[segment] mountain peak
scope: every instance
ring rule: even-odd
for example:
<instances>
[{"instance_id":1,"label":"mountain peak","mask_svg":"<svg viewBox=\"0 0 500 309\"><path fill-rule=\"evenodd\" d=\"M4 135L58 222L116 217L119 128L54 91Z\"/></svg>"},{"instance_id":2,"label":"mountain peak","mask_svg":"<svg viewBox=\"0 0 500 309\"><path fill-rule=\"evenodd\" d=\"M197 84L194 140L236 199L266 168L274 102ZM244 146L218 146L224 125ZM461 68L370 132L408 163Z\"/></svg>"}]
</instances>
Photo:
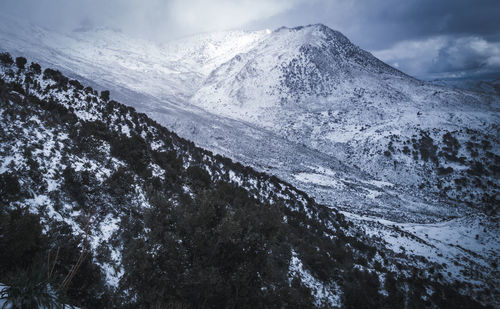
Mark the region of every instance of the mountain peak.
<instances>
[{"instance_id":1,"label":"mountain peak","mask_svg":"<svg viewBox=\"0 0 500 309\"><path fill-rule=\"evenodd\" d=\"M253 114L259 123L267 122L271 126L275 121L269 110L276 109L283 104L292 103L297 107L309 105L305 102L324 102L342 97L355 100L355 88L369 88L368 92L375 94L380 93L379 88L384 89L386 85L380 86L380 80L403 77L401 73L350 42L343 34L322 24L314 24L292 28L281 27L261 41L247 53L237 55L213 71L192 99L194 103L210 111L230 115L237 115L246 120ZM368 83L356 83L357 76L362 76Z\"/></svg>"},{"instance_id":2,"label":"mountain peak","mask_svg":"<svg viewBox=\"0 0 500 309\"><path fill-rule=\"evenodd\" d=\"M331 41L335 40L341 43L346 44L352 44L348 38L339 31L333 29L321 23L311 24L303 26L299 26L290 28L284 26L279 28L274 31L276 33L282 33L286 31L290 33L295 32L300 32L314 34L318 36L327 41Z\"/></svg>"},{"instance_id":3,"label":"mountain peak","mask_svg":"<svg viewBox=\"0 0 500 309\"><path fill-rule=\"evenodd\" d=\"M277 32L285 30L294 31L299 31L305 29L327 29L333 31L335 31L322 23L315 23L317 24L312 24L301 26L291 27L283 26L275 30Z\"/></svg>"}]
</instances>

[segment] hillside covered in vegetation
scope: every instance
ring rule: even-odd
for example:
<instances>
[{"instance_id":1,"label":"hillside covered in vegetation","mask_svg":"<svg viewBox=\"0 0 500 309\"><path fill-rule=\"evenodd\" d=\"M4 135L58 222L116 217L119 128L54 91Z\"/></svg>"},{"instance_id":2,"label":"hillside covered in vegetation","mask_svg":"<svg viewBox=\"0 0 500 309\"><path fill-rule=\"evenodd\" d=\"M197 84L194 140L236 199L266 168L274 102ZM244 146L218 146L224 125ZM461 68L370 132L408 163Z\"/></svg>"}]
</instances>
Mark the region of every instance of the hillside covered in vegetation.
<instances>
[{"instance_id":1,"label":"hillside covered in vegetation","mask_svg":"<svg viewBox=\"0 0 500 309\"><path fill-rule=\"evenodd\" d=\"M199 148L131 108L111 100L109 91L97 91L65 76L58 71L46 69L21 57L14 59L8 54L0 54L0 282L5 285L2 295L11 304L46 303L65 303L85 308L107 307L242 308L324 307L367 308L478 308L497 298L495 290L470 291L466 283L455 284L443 279L442 266L386 249L383 240L365 234L336 210L320 205L290 184Z\"/></svg>"}]
</instances>

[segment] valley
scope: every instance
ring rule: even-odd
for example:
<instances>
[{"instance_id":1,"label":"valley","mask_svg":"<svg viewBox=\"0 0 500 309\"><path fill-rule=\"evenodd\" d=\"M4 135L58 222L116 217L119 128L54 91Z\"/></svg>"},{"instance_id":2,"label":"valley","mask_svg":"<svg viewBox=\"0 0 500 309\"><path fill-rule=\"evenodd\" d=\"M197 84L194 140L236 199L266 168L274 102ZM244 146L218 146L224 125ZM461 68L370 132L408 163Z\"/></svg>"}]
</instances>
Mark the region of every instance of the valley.
<instances>
[{"instance_id":1,"label":"valley","mask_svg":"<svg viewBox=\"0 0 500 309\"><path fill-rule=\"evenodd\" d=\"M286 184L306 194L335 214L339 212L363 234L376 237L395 254L403 253L415 260L410 264L425 271L428 262L438 264L447 283L464 282L470 285L465 289L486 303L498 305L500 234L498 215L498 198L500 162L499 129L500 96L492 92L484 93L452 88L415 79L391 67L353 44L342 34L322 25L250 32L232 31L199 35L161 44L130 38L112 29L89 29L67 34L52 32L4 17L0 23L0 50L29 58L45 67L51 67L98 90L110 90L112 98L134 108L182 138L193 142L199 147L280 179ZM484 287L491 290L491 295L473 294ZM2 157L2 172L8 169L10 161ZM78 118L93 120L84 115Z\"/></svg>"}]
</instances>

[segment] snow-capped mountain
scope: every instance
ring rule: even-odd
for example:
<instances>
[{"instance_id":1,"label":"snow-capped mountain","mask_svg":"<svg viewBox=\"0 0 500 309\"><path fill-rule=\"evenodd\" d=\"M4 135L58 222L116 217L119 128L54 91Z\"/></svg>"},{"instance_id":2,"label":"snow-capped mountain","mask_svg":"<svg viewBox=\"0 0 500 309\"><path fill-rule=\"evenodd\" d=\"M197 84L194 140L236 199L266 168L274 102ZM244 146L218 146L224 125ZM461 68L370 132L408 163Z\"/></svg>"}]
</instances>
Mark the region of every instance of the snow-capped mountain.
<instances>
[{"instance_id":1,"label":"snow-capped mountain","mask_svg":"<svg viewBox=\"0 0 500 309\"><path fill-rule=\"evenodd\" d=\"M248 53L240 54L213 71L192 99L193 103L212 113L242 120L271 131L293 142L302 143L308 147L337 158L351 166L357 166L379 180L395 183L414 189L426 182L432 182L425 188L425 194L441 192L437 184L442 178L437 168L450 168L467 169L479 162L485 163L487 171L481 185L474 186L475 196L457 192L451 186L448 198L458 198L487 207L492 205L488 200L495 199L497 189L495 156L499 154L497 135L499 97L451 90L420 82L390 67L354 45L341 34L322 25L293 28L280 28L260 42ZM463 146L474 136L488 144L489 148L479 152L479 159L470 161L470 153ZM439 144L446 136L457 142L456 159L440 158ZM428 141L430 147L438 147L429 155L421 153L421 144ZM433 161L434 167L427 164L418 161ZM487 180L496 184L486 186Z\"/></svg>"},{"instance_id":2,"label":"snow-capped mountain","mask_svg":"<svg viewBox=\"0 0 500 309\"><path fill-rule=\"evenodd\" d=\"M323 25L312 25L304 27L277 29L246 53L241 53L219 67L210 74L201 88L191 101L207 110L226 116L260 124L272 128L279 126L283 112L292 113L302 110L313 110L334 100L338 101L354 95L360 95L359 91L380 95L394 94L391 88L387 89L388 79L404 79L404 75L351 43L344 35ZM359 85L364 85L364 89L357 89Z\"/></svg>"},{"instance_id":3,"label":"snow-capped mountain","mask_svg":"<svg viewBox=\"0 0 500 309\"><path fill-rule=\"evenodd\" d=\"M339 212L319 204L292 185L195 146L133 109L109 99L107 92L98 92L51 69L41 70L37 64L24 65L22 59L14 65L7 54L0 54L0 232L0 270L3 293L10 295L4 305L16 304L14 288L32 295L36 289L44 292L43 304L61 301L56 295L66 294L65 302L83 308L172 306L191 307L264 307L272 303L284 307L389 307L400 308L406 301L418 306L464 305L474 309L496 301L493 294L476 292L492 286L482 261L469 262L477 282L464 282L459 289L453 286L453 278L446 265L393 249L395 233L381 238L365 227L352 222ZM430 245L425 243L414 247L422 249ZM462 264L457 264L453 271L460 271Z\"/></svg>"},{"instance_id":4,"label":"snow-capped mountain","mask_svg":"<svg viewBox=\"0 0 500 309\"><path fill-rule=\"evenodd\" d=\"M118 30L105 28L78 29L68 34L55 32L24 23L3 15L0 19L0 34L2 38L2 49L15 51L37 59L42 64L50 64L66 72L78 75L102 86L112 88L121 87L131 91L136 91L158 99L168 99L178 101L193 94L204 80L206 75L219 65L229 60L236 54L245 52L265 35L267 31L247 32L241 31L216 33L191 37L162 45L143 40L128 37Z\"/></svg>"},{"instance_id":5,"label":"snow-capped mountain","mask_svg":"<svg viewBox=\"0 0 500 309\"><path fill-rule=\"evenodd\" d=\"M437 79L432 81L432 83L444 86L476 92L489 94L492 95L500 95L500 78L471 79L461 78L457 78L453 79Z\"/></svg>"},{"instance_id":6,"label":"snow-capped mountain","mask_svg":"<svg viewBox=\"0 0 500 309\"><path fill-rule=\"evenodd\" d=\"M473 191L457 192L455 182L465 175L459 174L483 159L493 170L498 152L495 124L498 117L498 97L447 89L420 82L397 71L351 43L341 34L322 25L314 25L292 29L282 28L275 31L243 32L239 31L199 35L160 45L130 38L119 32L107 29L89 30L63 34L48 31L3 17L1 31L3 49L23 54L84 80L97 88L106 88L117 94L118 99L146 113L172 130L204 147L280 176L310 193L322 202L363 213L367 212L401 220L409 213L423 220L433 220L446 214L463 215L462 208L446 207L450 200L464 200L487 207L494 194L495 186L474 185ZM454 131L460 146L458 158L471 155L464 145L476 134L489 143L493 151L479 151L480 159L471 162L459 161L453 172L444 176L446 192L443 206L432 205L443 191L436 185L443 180L437 168L448 169L458 162L438 161L439 165L414 162L414 156L420 157L421 140L441 142L447 133ZM399 196L411 192L413 203L401 216ZM393 194L375 184L377 195L365 194L374 188L365 182L380 181L399 192ZM337 181L340 178L355 184L356 189ZM431 193L438 193L431 200L426 201Z\"/></svg>"},{"instance_id":7,"label":"snow-capped mountain","mask_svg":"<svg viewBox=\"0 0 500 309\"><path fill-rule=\"evenodd\" d=\"M396 252L402 250L438 263L446 263L452 279L491 284L498 273L498 265L491 266L500 250L498 218L499 157L499 97L493 93L479 93L445 87L419 81L385 64L353 44L343 35L322 25L252 32L233 31L199 35L163 44L134 39L111 29L96 29L62 34L5 18L0 19L0 49L24 56L78 78L97 89L110 89L114 98L143 112L171 130L205 148L279 177L307 193L320 203L341 211L351 220L362 224L367 232L384 236ZM481 268L479 276L469 270Z\"/></svg>"}]
</instances>

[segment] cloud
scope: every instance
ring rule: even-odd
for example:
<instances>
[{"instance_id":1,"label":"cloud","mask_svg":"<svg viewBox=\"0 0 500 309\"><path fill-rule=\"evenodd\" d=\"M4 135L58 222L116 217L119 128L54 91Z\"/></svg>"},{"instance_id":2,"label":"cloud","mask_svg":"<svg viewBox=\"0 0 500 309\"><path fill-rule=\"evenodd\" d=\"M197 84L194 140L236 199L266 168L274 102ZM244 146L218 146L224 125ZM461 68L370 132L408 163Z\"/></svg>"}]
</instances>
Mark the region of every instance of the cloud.
<instances>
[{"instance_id":1,"label":"cloud","mask_svg":"<svg viewBox=\"0 0 500 309\"><path fill-rule=\"evenodd\" d=\"M382 1L370 0L105 0L1 0L0 11L9 14L13 14L52 28L65 29L72 29L83 23L89 25L115 27L142 37L167 38L208 31L238 28L277 28L281 26L295 26L320 22L344 33L355 43L366 49L375 50L386 48L400 41L422 39L437 35L478 36L491 40L500 40L500 31L497 25L500 8L500 1L496 0L471 1L467 0L386 0Z\"/></svg>"},{"instance_id":2,"label":"cloud","mask_svg":"<svg viewBox=\"0 0 500 309\"><path fill-rule=\"evenodd\" d=\"M266 0L242 0L238 1L226 0L211 1L203 0L195 0L190 2L183 0L174 0L170 2L169 15L181 28L186 28L193 31L207 31L224 29L237 27L258 19L270 17L287 10L294 6L299 1L281 0L276 0L272 1Z\"/></svg>"},{"instance_id":3,"label":"cloud","mask_svg":"<svg viewBox=\"0 0 500 309\"><path fill-rule=\"evenodd\" d=\"M342 32L354 43L412 75L425 76L444 74L473 74L496 70L500 61L497 50L500 39L500 28L497 24L500 1L496 0L473 1L469 0L386 0L382 1L374 0L105 0L0 0L0 12L22 18L46 27L64 31L70 31L77 28L108 27L121 29L125 33L143 38L164 41L196 33L230 29L244 29L249 30L322 23Z\"/></svg>"},{"instance_id":4,"label":"cloud","mask_svg":"<svg viewBox=\"0 0 500 309\"><path fill-rule=\"evenodd\" d=\"M434 60L439 54L441 49L447 44L448 40L445 36L437 36L421 40L407 40L396 43L395 45L389 48L372 52L376 57L389 64L411 75L418 77L423 77L428 74L429 68L433 66Z\"/></svg>"},{"instance_id":5,"label":"cloud","mask_svg":"<svg viewBox=\"0 0 500 309\"><path fill-rule=\"evenodd\" d=\"M269 19L257 21L254 25L262 26L269 24L276 26L287 25L289 26L321 22L344 33L354 42L364 48L371 50L380 50L401 41L408 40L424 39L433 36L444 35L465 36L474 35L484 37L490 40L500 40L500 30L498 26L498 12L500 12L500 0L483 0L479 1L461 0L386 0L382 1L370 0L316 0L297 3L293 8Z\"/></svg>"},{"instance_id":6,"label":"cloud","mask_svg":"<svg viewBox=\"0 0 500 309\"><path fill-rule=\"evenodd\" d=\"M236 28L258 19L267 18L285 11L297 5L301 0L173 0L105 0L80 0L76 1L64 0L1 0L0 5L0 11L23 18L27 18L32 22L49 28L67 31L83 26L87 28L91 26L98 27L110 27L120 29L127 33L146 38L162 40L196 33Z\"/></svg>"},{"instance_id":7,"label":"cloud","mask_svg":"<svg viewBox=\"0 0 500 309\"><path fill-rule=\"evenodd\" d=\"M473 36L460 37L446 36L435 36L421 40L409 40L399 42L390 48L373 52L374 55L391 65L395 66L411 75L424 79L450 77L479 77L494 74L499 74L500 70L500 42L490 42L481 37Z\"/></svg>"}]
</instances>

